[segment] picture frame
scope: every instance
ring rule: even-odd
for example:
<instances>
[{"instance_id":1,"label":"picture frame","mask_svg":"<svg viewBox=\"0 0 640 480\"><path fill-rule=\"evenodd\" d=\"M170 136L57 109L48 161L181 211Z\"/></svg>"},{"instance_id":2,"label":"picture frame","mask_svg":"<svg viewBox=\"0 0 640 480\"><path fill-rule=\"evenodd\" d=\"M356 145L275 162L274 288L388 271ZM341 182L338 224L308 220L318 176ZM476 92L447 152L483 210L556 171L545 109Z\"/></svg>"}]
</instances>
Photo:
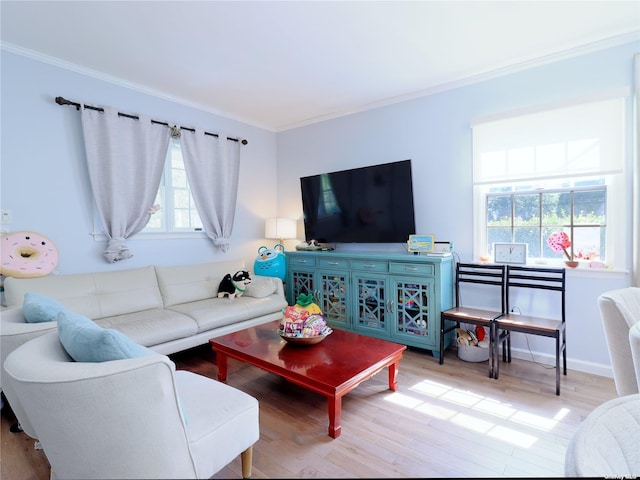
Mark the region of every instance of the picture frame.
<instances>
[{"instance_id":1,"label":"picture frame","mask_svg":"<svg viewBox=\"0 0 640 480\"><path fill-rule=\"evenodd\" d=\"M430 253L434 251L435 238L435 234L413 234L415 235L410 235L407 244L408 252L413 253Z\"/></svg>"}]
</instances>

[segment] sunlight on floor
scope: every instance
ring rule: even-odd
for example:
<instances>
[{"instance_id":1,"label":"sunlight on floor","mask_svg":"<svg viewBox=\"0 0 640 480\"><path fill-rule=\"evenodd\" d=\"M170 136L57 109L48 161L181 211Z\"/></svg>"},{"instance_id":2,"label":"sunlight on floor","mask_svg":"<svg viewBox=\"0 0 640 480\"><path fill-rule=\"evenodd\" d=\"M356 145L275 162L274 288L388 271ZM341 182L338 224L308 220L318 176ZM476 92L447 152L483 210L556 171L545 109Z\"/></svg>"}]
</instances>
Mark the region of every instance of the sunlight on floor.
<instances>
[{"instance_id":1,"label":"sunlight on floor","mask_svg":"<svg viewBox=\"0 0 640 480\"><path fill-rule=\"evenodd\" d=\"M549 432L569 413L569 409L562 408L551 418L545 417L517 409L510 404L469 391L428 380L424 380L410 387L409 390L418 396L397 392L390 393L384 399L400 406L411 409L434 418L445 420L474 432L485 434L490 437L501 440L520 447L529 448L539 439L535 435L524 433L515 426L511 428L504 425L505 421L540 431ZM458 409L449 408L445 404L452 404L469 410L461 414ZM501 424L492 421L492 416L496 421L500 418Z\"/></svg>"}]
</instances>

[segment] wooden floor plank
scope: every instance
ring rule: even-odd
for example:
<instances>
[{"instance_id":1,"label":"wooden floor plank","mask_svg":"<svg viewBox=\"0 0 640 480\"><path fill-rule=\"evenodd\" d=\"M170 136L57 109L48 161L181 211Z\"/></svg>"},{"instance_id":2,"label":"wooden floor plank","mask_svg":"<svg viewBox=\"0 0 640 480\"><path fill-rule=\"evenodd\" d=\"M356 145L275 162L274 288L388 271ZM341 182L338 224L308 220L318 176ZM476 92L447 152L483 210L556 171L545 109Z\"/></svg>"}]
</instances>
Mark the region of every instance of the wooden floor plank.
<instances>
[{"instance_id":1,"label":"wooden floor plank","mask_svg":"<svg viewBox=\"0 0 640 480\"><path fill-rule=\"evenodd\" d=\"M400 366L398 392L389 391L386 370L361 384L343 399L342 434L337 440L329 438L326 399L249 365L230 359L228 383L256 397L260 403L260 439L254 447L253 478L405 478L452 477L465 478L528 477L561 477L564 473L564 456L568 442L580 423L598 405L617 396L612 378L571 371L561 378L561 396L555 396L555 371L546 366L519 359L501 365L499 380L487 378L487 362L471 363L459 360L454 350L447 351L443 366L427 352L412 348L406 351ZM49 468L44 452L33 448L34 442L23 433L15 434L8 431L13 419L10 409L2 409L1 480L49 480ZM216 379L217 369L213 355L206 346L171 356L178 366ZM242 477L239 457L215 475L217 479Z\"/></svg>"}]
</instances>

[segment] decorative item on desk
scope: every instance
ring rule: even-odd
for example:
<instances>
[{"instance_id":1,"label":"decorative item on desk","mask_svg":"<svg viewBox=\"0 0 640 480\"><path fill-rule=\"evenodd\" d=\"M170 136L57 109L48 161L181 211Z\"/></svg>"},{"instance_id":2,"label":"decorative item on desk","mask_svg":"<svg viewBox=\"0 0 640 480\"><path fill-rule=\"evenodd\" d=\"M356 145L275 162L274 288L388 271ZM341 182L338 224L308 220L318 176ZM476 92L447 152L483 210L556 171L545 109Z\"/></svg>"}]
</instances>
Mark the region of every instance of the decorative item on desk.
<instances>
[{"instance_id":1,"label":"decorative item on desk","mask_svg":"<svg viewBox=\"0 0 640 480\"><path fill-rule=\"evenodd\" d=\"M527 262L527 256L528 245L525 243L501 243L495 242L493 245L494 259L495 263L513 264L520 265L525 265Z\"/></svg>"},{"instance_id":2,"label":"decorative item on desk","mask_svg":"<svg viewBox=\"0 0 640 480\"><path fill-rule=\"evenodd\" d=\"M422 253L433 252L434 248L435 239L435 235L431 234L425 234L423 235L410 235L407 244L408 252L413 253Z\"/></svg>"},{"instance_id":3,"label":"decorative item on desk","mask_svg":"<svg viewBox=\"0 0 640 480\"><path fill-rule=\"evenodd\" d=\"M559 231L550 235L547 239L548 244L554 252L558 253L563 251L568 260L564 263L571 268L575 268L580 264L576 261L574 261L572 255L570 255L566 248L573 246L567 234L563 231Z\"/></svg>"},{"instance_id":4,"label":"decorative item on desk","mask_svg":"<svg viewBox=\"0 0 640 480\"><path fill-rule=\"evenodd\" d=\"M313 239L312 239L307 242L303 242L300 244L296 246L296 250L311 251L328 249L326 250L333 250L333 248L326 247L322 247L318 242L317 240Z\"/></svg>"}]
</instances>

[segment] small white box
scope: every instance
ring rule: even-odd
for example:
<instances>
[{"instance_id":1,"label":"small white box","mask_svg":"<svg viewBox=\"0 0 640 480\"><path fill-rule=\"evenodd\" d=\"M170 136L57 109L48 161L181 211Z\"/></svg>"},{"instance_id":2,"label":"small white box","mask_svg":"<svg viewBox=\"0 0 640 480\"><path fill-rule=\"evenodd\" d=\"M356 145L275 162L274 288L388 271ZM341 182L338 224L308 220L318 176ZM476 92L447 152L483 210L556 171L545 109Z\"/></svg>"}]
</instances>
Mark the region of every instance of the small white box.
<instances>
[{"instance_id":1,"label":"small white box","mask_svg":"<svg viewBox=\"0 0 640 480\"><path fill-rule=\"evenodd\" d=\"M436 253L451 253L453 250L453 245L451 242L441 241L436 241L435 243L434 241L433 252Z\"/></svg>"}]
</instances>

